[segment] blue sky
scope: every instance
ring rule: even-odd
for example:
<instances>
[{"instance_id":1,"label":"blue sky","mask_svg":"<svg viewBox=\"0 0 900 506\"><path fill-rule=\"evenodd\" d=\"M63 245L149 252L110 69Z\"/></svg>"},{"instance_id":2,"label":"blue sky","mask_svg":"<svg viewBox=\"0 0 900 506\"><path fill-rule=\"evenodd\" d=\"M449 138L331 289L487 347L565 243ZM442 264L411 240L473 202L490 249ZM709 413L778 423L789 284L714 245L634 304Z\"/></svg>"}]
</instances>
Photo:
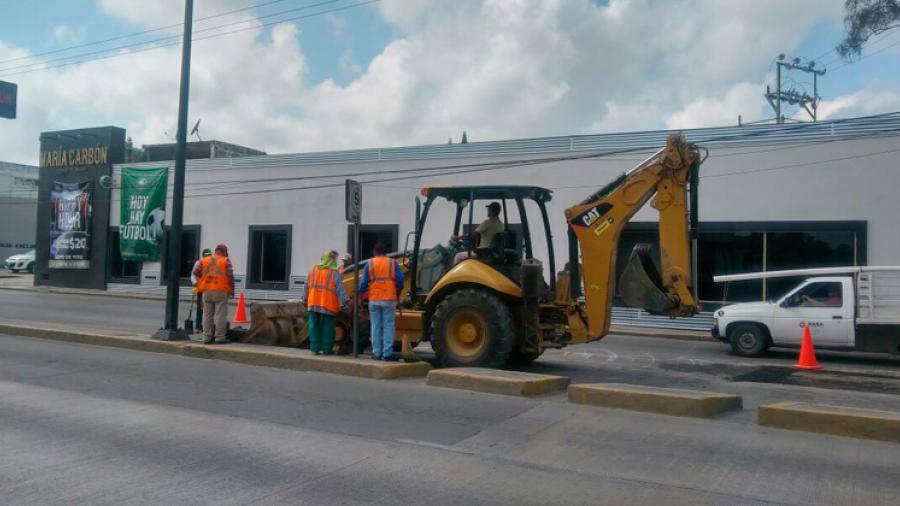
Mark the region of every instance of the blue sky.
<instances>
[{"instance_id":1,"label":"blue sky","mask_svg":"<svg viewBox=\"0 0 900 506\"><path fill-rule=\"evenodd\" d=\"M443 142L467 129L470 140L726 125L773 116L762 95L779 51L827 64L828 73L819 80L820 117L845 117L900 110L900 29L874 39L860 61L846 66L832 50L842 36L843 0L452 0L382 0L375 4L195 43L192 82L191 119L202 118L208 136L276 152L340 149ZM35 159L35 140L41 131L104 124L123 125L139 144L163 141L174 131L179 50L177 46L94 62L6 77L2 69L72 54L61 53L0 64L0 78L20 84L20 114L15 122L1 124L0 159L29 163ZM0 24L0 62L20 53L33 55L179 22L184 0L43 0L31 2L6 0ZM341 0L317 8L273 18L263 16L312 4L323 0L281 0L242 13L195 23L195 31L253 15L263 23L363 1ZM264 0L196 0L195 18L268 2ZM794 72L785 76L786 84L811 93L810 75ZM132 43L181 33L179 27L111 44ZM95 51L112 46L104 45L77 50Z\"/></svg>"},{"instance_id":2,"label":"blue sky","mask_svg":"<svg viewBox=\"0 0 900 506\"><path fill-rule=\"evenodd\" d=\"M127 22L107 14L97 6L97 0L39 0L34 2L4 0L4 16L0 18L0 40L29 50L33 53L41 53L79 44L131 34L167 24L150 27ZM310 65L310 79L316 82L331 78L344 85L355 76L342 63L342 56L349 51L353 63L363 68L395 37L394 31L370 6L337 12L321 18L311 18L294 22L302 29L301 42ZM251 10L259 17L318 2L311 1L283 1ZM111 45L127 44L180 34L180 27L115 42ZM233 16L197 22L194 29L201 29L232 21ZM53 34L59 26L71 27L74 32L62 38ZM298 12L262 20L264 22L305 14ZM262 0L247 0L244 4L248 6L267 3ZM48 57L68 56L75 53L58 53ZM107 46L95 46L81 51L93 51ZM331 6L324 6L310 11L325 10ZM196 5L204 0L196 0Z\"/></svg>"}]
</instances>

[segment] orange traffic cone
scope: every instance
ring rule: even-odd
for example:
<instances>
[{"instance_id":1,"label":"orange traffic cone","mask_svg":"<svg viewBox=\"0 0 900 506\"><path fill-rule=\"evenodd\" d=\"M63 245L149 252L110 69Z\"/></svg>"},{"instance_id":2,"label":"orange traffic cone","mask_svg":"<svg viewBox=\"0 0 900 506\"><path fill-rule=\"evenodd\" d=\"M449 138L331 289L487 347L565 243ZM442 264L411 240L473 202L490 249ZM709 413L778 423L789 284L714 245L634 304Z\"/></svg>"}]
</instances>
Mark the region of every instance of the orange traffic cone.
<instances>
[{"instance_id":1,"label":"orange traffic cone","mask_svg":"<svg viewBox=\"0 0 900 506\"><path fill-rule=\"evenodd\" d=\"M803 335L798 363L793 367L800 369L812 370L821 369L821 367L817 362L813 343L810 330L808 324L803 324Z\"/></svg>"},{"instance_id":2,"label":"orange traffic cone","mask_svg":"<svg viewBox=\"0 0 900 506\"><path fill-rule=\"evenodd\" d=\"M245 324L249 323L246 313L244 293L241 292L238 303L234 319L232 323L237 324Z\"/></svg>"}]
</instances>

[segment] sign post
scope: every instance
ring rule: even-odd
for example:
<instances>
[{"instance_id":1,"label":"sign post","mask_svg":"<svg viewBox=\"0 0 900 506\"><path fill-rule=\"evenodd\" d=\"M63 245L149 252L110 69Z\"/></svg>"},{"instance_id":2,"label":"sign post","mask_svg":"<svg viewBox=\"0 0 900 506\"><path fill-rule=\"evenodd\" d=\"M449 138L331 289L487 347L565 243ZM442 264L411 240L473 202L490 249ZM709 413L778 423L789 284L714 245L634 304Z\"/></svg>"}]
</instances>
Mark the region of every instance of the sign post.
<instances>
[{"instance_id":1,"label":"sign post","mask_svg":"<svg viewBox=\"0 0 900 506\"><path fill-rule=\"evenodd\" d=\"M352 301L352 328L353 354L354 358L358 358L359 312L359 304L360 300L359 291L359 268L360 264L359 241L359 228L361 220L362 208L362 184L353 180L347 179L345 185L346 222L347 221L353 224L353 255L355 264L354 273L354 297Z\"/></svg>"}]
</instances>

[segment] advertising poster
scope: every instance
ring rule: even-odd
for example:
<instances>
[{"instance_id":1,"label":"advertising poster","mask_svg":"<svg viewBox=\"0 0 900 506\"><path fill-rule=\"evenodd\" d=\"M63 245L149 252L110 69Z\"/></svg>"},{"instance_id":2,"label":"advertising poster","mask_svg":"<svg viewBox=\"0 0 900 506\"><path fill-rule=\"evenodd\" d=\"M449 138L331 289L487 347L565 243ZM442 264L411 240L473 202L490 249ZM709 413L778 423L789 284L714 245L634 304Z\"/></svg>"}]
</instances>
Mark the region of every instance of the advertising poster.
<instances>
[{"instance_id":1,"label":"advertising poster","mask_svg":"<svg viewBox=\"0 0 900 506\"><path fill-rule=\"evenodd\" d=\"M50 254L48 267L52 269L89 269L91 257L91 239L90 235L92 211L91 192L91 181L71 183L54 182L51 194L51 213Z\"/></svg>"},{"instance_id":2,"label":"advertising poster","mask_svg":"<svg viewBox=\"0 0 900 506\"><path fill-rule=\"evenodd\" d=\"M120 239L121 260L127 261L156 262L160 260L160 248L164 235L164 224L168 168L124 168L121 176Z\"/></svg>"}]
</instances>

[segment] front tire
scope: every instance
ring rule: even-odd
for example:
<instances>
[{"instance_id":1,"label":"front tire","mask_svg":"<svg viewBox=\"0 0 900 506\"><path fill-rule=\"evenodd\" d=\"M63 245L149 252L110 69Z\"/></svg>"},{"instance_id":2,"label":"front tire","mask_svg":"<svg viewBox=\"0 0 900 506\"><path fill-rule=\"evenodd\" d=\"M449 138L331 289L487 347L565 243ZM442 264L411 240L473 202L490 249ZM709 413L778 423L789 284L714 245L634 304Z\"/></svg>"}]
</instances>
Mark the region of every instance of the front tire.
<instances>
[{"instance_id":1,"label":"front tire","mask_svg":"<svg viewBox=\"0 0 900 506\"><path fill-rule=\"evenodd\" d=\"M740 356L750 357L762 355L769 346L769 342L768 337L764 330L758 325L752 324L737 324L729 333L729 340L734 353Z\"/></svg>"},{"instance_id":2,"label":"front tire","mask_svg":"<svg viewBox=\"0 0 900 506\"><path fill-rule=\"evenodd\" d=\"M26 271L29 273L33 273L34 271L34 263L29 263L26 269Z\"/></svg>"},{"instance_id":3,"label":"front tire","mask_svg":"<svg viewBox=\"0 0 900 506\"><path fill-rule=\"evenodd\" d=\"M460 290L450 294L439 303L431 319L431 343L440 365L446 367L474 367L501 368L508 363L514 343L515 328L510 310L501 298L494 294L483 290L469 288Z\"/></svg>"}]
</instances>

